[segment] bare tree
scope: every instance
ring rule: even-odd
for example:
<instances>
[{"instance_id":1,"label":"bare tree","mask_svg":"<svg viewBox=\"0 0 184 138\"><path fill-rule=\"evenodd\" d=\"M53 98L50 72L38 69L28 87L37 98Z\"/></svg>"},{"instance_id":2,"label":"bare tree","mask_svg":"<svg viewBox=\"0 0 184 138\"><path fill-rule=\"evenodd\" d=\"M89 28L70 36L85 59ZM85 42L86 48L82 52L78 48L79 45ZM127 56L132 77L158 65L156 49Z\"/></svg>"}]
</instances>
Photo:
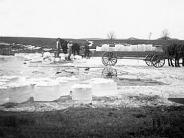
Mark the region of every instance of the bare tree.
<instances>
[{"instance_id":1,"label":"bare tree","mask_svg":"<svg viewBox=\"0 0 184 138\"><path fill-rule=\"evenodd\" d=\"M161 38L165 40L167 40L168 39L170 34L168 30L166 29L164 29L161 34Z\"/></svg>"},{"instance_id":2,"label":"bare tree","mask_svg":"<svg viewBox=\"0 0 184 138\"><path fill-rule=\"evenodd\" d=\"M151 40L152 32L150 32L149 35L149 40Z\"/></svg>"},{"instance_id":3,"label":"bare tree","mask_svg":"<svg viewBox=\"0 0 184 138\"><path fill-rule=\"evenodd\" d=\"M112 40L115 39L115 33L112 31L107 34L108 39Z\"/></svg>"}]
</instances>

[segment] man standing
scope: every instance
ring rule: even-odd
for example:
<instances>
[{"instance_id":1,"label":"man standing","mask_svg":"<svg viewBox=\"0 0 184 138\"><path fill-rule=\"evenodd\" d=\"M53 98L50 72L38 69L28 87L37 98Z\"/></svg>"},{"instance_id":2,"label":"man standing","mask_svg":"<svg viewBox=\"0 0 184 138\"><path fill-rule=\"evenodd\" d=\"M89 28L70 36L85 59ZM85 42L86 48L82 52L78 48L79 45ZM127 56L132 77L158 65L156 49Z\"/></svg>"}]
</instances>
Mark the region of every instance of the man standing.
<instances>
[{"instance_id":1,"label":"man standing","mask_svg":"<svg viewBox=\"0 0 184 138\"><path fill-rule=\"evenodd\" d=\"M68 60L71 60L71 57L70 59L72 52L72 45L73 45L71 41L69 41L67 45L68 49Z\"/></svg>"},{"instance_id":2,"label":"man standing","mask_svg":"<svg viewBox=\"0 0 184 138\"><path fill-rule=\"evenodd\" d=\"M59 38L57 38L56 43L56 51L55 58L58 58L60 53L61 45L61 39Z\"/></svg>"},{"instance_id":3,"label":"man standing","mask_svg":"<svg viewBox=\"0 0 184 138\"><path fill-rule=\"evenodd\" d=\"M59 42L61 42L61 46L64 54L67 54L68 50L67 51L68 47L67 46L68 42L65 40L60 39L63 40Z\"/></svg>"},{"instance_id":4,"label":"man standing","mask_svg":"<svg viewBox=\"0 0 184 138\"><path fill-rule=\"evenodd\" d=\"M88 44L85 44L84 51L84 57L89 58L91 56L89 54L90 52Z\"/></svg>"}]
</instances>

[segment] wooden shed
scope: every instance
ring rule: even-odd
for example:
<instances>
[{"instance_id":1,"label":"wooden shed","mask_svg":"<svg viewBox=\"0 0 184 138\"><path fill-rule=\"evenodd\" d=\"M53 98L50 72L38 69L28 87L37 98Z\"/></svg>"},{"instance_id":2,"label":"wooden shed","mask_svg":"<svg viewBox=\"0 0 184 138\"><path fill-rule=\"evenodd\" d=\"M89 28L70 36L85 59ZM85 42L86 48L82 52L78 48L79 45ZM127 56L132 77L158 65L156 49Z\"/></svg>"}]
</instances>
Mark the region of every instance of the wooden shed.
<instances>
[{"instance_id":1,"label":"wooden shed","mask_svg":"<svg viewBox=\"0 0 184 138\"><path fill-rule=\"evenodd\" d=\"M13 55L12 50L12 45L7 43L1 42L0 43L0 55Z\"/></svg>"}]
</instances>

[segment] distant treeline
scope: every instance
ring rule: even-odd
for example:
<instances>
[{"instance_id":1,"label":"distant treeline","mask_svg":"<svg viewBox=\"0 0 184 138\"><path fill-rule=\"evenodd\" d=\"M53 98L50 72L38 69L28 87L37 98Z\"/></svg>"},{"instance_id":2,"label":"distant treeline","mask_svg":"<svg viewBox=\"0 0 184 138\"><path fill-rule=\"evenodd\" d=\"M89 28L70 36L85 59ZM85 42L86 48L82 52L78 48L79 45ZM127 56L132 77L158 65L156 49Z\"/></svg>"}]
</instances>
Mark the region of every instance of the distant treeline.
<instances>
[{"instance_id":1,"label":"distant treeline","mask_svg":"<svg viewBox=\"0 0 184 138\"><path fill-rule=\"evenodd\" d=\"M134 45L141 44L147 44L160 45L167 46L171 44L172 43L176 43L180 42L180 43L184 44L184 40L149 40L139 39L135 40L123 39L116 39L112 40L106 39L93 40L87 39L64 39L67 40L72 41L81 45L88 42L87 40L92 41L93 41L93 45L89 48L96 48L96 46L101 46L103 44L109 44L118 43L123 44L125 43ZM13 43L17 44L30 45L46 48L55 48L56 44L56 38L47 38L29 37L0 37L0 42L4 42L12 44Z\"/></svg>"}]
</instances>

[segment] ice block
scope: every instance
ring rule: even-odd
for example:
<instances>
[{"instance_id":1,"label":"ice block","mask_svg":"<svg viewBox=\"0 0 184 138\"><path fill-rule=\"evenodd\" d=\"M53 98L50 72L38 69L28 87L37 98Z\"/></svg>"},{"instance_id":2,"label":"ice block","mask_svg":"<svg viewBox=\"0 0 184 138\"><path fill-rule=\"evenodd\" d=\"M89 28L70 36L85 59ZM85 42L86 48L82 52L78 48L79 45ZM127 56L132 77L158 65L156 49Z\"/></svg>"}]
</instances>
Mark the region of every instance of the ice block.
<instances>
[{"instance_id":1,"label":"ice block","mask_svg":"<svg viewBox=\"0 0 184 138\"><path fill-rule=\"evenodd\" d=\"M76 101L78 103L82 103L86 104L87 103L91 103L92 101L92 90L91 85L85 84L75 84L74 86L73 84L72 91L72 100Z\"/></svg>"},{"instance_id":2,"label":"ice block","mask_svg":"<svg viewBox=\"0 0 184 138\"><path fill-rule=\"evenodd\" d=\"M92 90L92 94L95 96L109 96L118 94L117 87L117 83L113 81L115 80L110 79L96 78L91 80Z\"/></svg>"}]
</instances>

